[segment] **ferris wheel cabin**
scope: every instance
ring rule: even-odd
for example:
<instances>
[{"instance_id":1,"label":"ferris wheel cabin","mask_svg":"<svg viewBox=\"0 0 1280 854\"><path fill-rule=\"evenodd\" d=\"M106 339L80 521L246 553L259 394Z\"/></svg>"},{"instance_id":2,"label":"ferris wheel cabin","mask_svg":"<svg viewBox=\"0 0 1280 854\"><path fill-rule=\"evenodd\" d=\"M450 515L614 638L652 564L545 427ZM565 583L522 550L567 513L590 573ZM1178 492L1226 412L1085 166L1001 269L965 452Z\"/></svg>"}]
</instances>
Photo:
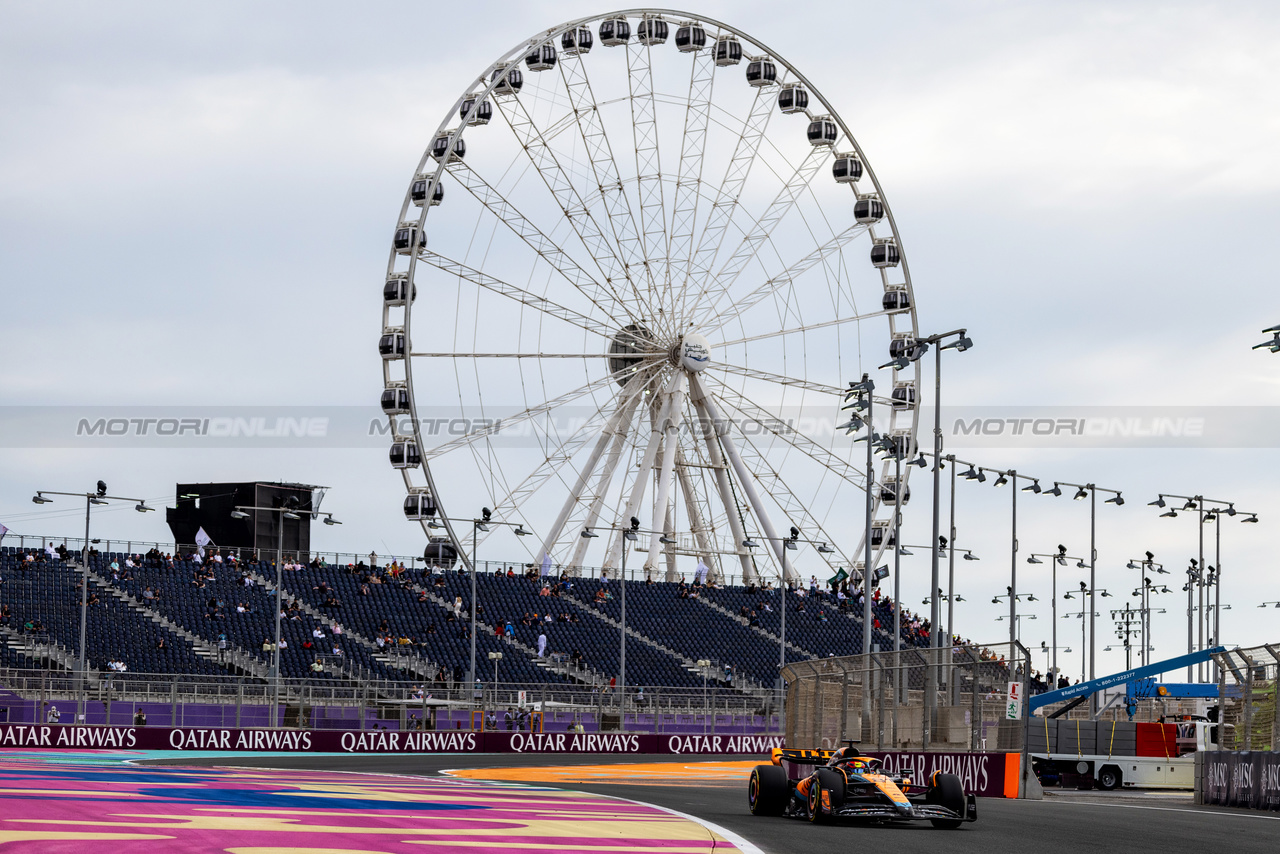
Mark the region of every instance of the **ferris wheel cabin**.
<instances>
[{"instance_id":1,"label":"ferris wheel cabin","mask_svg":"<svg viewBox=\"0 0 1280 854\"><path fill-rule=\"evenodd\" d=\"M403 306L408 301L416 299L416 285L411 286L407 278L407 273L394 273L389 277L384 285L384 302L390 306Z\"/></svg>"},{"instance_id":2,"label":"ferris wheel cabin","mask_svg":"<svg viewBox=\"0 0 1280 854\"><path fill-rule=\"evenodd\" d=\"M863 165L855 154L838 154L833 164L832 171L834 179L839 183L852 183L858 181L863 175Z\"/></svg>"},{"instance_id":3,"label":"ferris wheel cabin","mask_svg":"<svg viewBox=\"0 0 1280 854\"><path fill-rule=\"evenodd\" d=\"M561 48L563 53L570 56L584 55L590 52L593 45L593 36L589 27L583 26L566 31L561 38Z\"/></svg>"},{"instance_id":4,"label":"ferris wheel cabin","mask_svg":"<svg viewBox=\"0 0 1280 854\"><path fill-rule=\"evenodd\" d=\"M403 386L388 386L382 393L380 402L382 410L388 415L397 415L408 414L410 410L410 402L408 389Z\"/></svg>"},{"instance_id":5,"label":"ferris wheel cabin","mask_svg":"<svg viewBox=\"0 0 1280 854\"><path fill-rule=\"evenodd\" d=\"M707 37L704 28L692 22L685 22L678 26L675 38L675 45L680 52L695 52L706 47Z\"/></svg>"},{"instance_id":6,"label":"ferris wheel cabin","mask_svg":"<svg viewBox=\"0 0 1280 854\"><path fill-rule=\"evenodd\" d=\"M764 87L776 83L777 73L776 65L769 59L762 57L750 58L746 70L746 79L748 84L754 87Z\"/></svg>"},{"instance_id":7,"label":"ferris wheel cabin","mask_svg":"<svg viewBox=\"0 0 1280 854\"><path fill-rule=\"evenodd\" d=\"M416 223L402 222L395 232L393 242L395 250L398 254L411 254L416 247L425 246L425 239Z\"/></svg>"},{"instance_id":8,"label":"ferris wheel cabin","mask_svg":"<svg viewBox=\"0 0 1280 854\"><path fill-rule=\"evenodd\" d=\"M493 92L497 96L516 96L523 85L523 73L517 68L513 68L505 64L496 67L491 76L491 82L495 84Z\"/></svg>"},{"instance_id":9,"label":"ferris wheel cabin","mask_svg":"<svg viewBox=\"0 0 1280 854\"><path fill-rule=\"evenodd\" d=\"M389 450L389 459L393 468L402 470L412 468L417 468L421 463L421 457L416 442L409 440L393 442Z\"/></svg>"},{"instance_id":10,"label":"ferris wheel cabin","mask_svg":"<svg viewBox=\"0 0 1280 854\"><path fill-rule=\"evenodd\" d=\"M556 50L552 44L544 44L533 49L525 58L525 63L531 72L541 72L555 68L557 58Z\"/></svg>"},{"instance_id":11,"label":"ferris wheel cabin","mask_svg":"<svg viewBox=\"0 0 1280 854\"><path fill-rule=\"evenodd\" d=\"M717 66L722 67L739 64L743 57L743 50L739 40L731 36L722 36L716 40L714 61Z\"/></svg>"},{"instance_id":12,"label":"ferris wheel cabin","mask_svg":"<svg viewBox=\"0 0 1280 854\"><path fill-rule=\"evenodd\" d=\"M427 193L433 176L427 175L419 175L415 180L411 189L411 198L415 205L421 207L427 200ZM442 202L444 195L443 183L437 183L431 194L429 205L434 207Z\"/></svg>"},{"instance_id":13,"label":"ferris wheel cabin","mask_svg":"<svg viewBox=\"0 0 1280 854\"><path fill-rule=\"evenodd\" d=\"M425 492L412 492L404 498L403 509L406 520L413 521L424 521L434 518L437 511L433 496Z\"/></svg>"},{"instance_id":14,"label":"ferris wheel cabin","mask_svg":"<svg viewBox=\"0 0 1280 854\"><path fill-rule=\"evenodd\" d=\"M883 268L896 267L900 261L900 253L898 248L891 240L886 238L883 243L878 241L871 249L870 256L872 265L877 268Z\"/></svg>"},{"instance_id":15,"label":"ferris wheel cabin","mask_svg":"<svg viewBox=\"0 0 1280 854\"><path fill-rule=\"evenodd\" d=\"M386 333L379 338L378 350L384 360L395 360L404 358L406 348L404 333Z\"/></svg>"},{"instance_id":16,"label":"ferris wheel cabin","mask_svg":"<svg viewBox=\"0 0 1280 854\"><path fill-rule=\"evenodd\" d=\"M807 91L799 84L785 84L778 94L778 106L782 113L791 114L807 110L809 99Z\"/></svg>"},{"instance_id":17,"label":"ferris wheel cabin","mask_svg":"<svg viewBox=\"0 0 1280 854\"><path fill-rule=\"evenodd\" d=\"M492 119L493 111L492 104L486 100L480 102L478 107L476 106L477 98L472 95L463 100L459 110L459 118L465 120L468 126L479 126L486 125Z\"/></svg>"},{"instance_id":18,"label":"ferris wheel cabin","mask_svg":"<svg viewBox=\"0 0 1280 854\"><path fill-rule=\"evenodd\" d=\"M624 45L631 39L631 28L629 22L624 18L604 20L600 25L599 30L600 39L603 45L610 47Z\"/></svg>"},{"instance_id":19,"label":"ferris wheel cabin","mask_svg":"<svg viewBox=\"0 0 1280 854\"><path fill-rule=\"evenodd\" d=\"M655 17L646 17L641 20L637 28L637 40L647 46L651 46L665 43L669 35L669 26L665 20Z\"/></svg>"}]
</instances>

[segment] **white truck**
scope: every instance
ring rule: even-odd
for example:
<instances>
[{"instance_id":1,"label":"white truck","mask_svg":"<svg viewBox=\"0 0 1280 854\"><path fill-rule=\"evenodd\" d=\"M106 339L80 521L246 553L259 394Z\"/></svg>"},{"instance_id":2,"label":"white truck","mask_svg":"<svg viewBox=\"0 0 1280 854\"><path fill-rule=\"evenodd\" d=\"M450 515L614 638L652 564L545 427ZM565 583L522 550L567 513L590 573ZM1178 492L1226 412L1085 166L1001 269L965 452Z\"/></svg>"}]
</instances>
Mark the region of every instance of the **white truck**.
<instances>
[{"instance_id":1,"label":"white truck","mask_svg":"<svg viewBox=\"0 0 1280 854\"><path fill-rule=\"evenodd\" d=\"M1216 749L1218 725L1201 716L1187 715L1160 723L1036 719L1029 724L1028 749L1033 768L1043 785L1086 783L1107 791L1121 788L1194 789L1194 753Z\"/></svg>"}]
</instances>

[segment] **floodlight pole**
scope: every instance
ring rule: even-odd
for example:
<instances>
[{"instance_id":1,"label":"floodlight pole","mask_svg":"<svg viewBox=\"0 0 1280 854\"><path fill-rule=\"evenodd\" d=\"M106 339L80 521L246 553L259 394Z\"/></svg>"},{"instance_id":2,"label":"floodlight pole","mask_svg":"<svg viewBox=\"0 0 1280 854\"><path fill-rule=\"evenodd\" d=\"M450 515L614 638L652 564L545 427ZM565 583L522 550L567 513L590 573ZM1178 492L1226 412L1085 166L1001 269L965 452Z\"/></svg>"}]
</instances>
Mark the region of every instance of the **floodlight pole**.
<instances>
[{"instance_id":1,"label":"floodlight pole","mask_svg":"<svg viewBox=\"0 0 1280 854\"><path fill-rule=\"evenodd\" d=\"M937 669L940 664L937 651L942 647L939 629L941 606L936 592L940 589L939 552L940 520L940 469L935 465L933 474L930 609L930 665L926 670L925 696L927 713L923 723L923 745L927 749L932 726L936 722L937 708ZM943 437L941 423L941 354L944 349L966 350L973 344L966 336L967 329L962 328L920 339L921 343L934 346L935 354L934 457L936 461L941 459L943 447ZM953 336L958 340L943 347L942 341ZM895 509L900 511L900 502Z\"/></svg>"},{"instance_id":2,"label":"floodlight pole","mask_svg":"<svg viewBox=\"0 0 1280 854\"><path fill-rule=\"evenodd\" d=\"M49 495L57 495L71 497L82 497L86 500L85 534L82 552L79 648L77 659L77 680L79 684L79 697L77 703L77 723L83 719L87 712L88 664L87 659L87 600L90 541L90 522L92 506L96 503L104 503L108 500L137 501L137 511L143 512L153 509L145 506L145 499L106 495L105 486L100 483L98 492L75 493L43 490L37 491L37 500ZM44 499L36 503L46 503Z\"/></svg>"},{"instance_id":3,"label":"floodlight pole","mask_svg":"<svg viewBox=\"0 0 1280 854\"><path fill-rule=\"evenodd\" d=\"M282 590L283 538L283 525L286 518L298 519L303 514L310 515L313 519L319 516L324 516L328 524L341 524L333 520L332 513L282 505L278 507L234 506L234 514L246 514L251 511L273 513L277 514L277 554L275 578L275 636L271 660L271 669L273 698L271 707L270 722L272 728L278 727L280 723L279 712L281 689Z\"/></svg>"}]
</instances>

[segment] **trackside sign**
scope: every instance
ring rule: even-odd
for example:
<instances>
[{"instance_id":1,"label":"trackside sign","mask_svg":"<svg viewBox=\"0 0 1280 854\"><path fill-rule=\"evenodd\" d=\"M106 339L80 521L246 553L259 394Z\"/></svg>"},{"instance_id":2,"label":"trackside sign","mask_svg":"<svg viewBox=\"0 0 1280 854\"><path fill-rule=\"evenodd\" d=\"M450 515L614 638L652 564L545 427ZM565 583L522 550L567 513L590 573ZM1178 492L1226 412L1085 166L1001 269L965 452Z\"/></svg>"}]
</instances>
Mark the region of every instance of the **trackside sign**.
<instances>
[{"instance_id":1,"label":"trackside sign","mask_svg":"<svg viewBox=\"0 0 1280 854\"><path fill-rule=\"evenodd\" d=\"M560 733L433 731L417 732L210 728L121 727L74 725L13 724L0 726L0 749L43 750L103 749L250 752L399 753L409 754L460 753L637 754L763 755L782 744L782 736L718 736L594 733Z\"/></svg>"}]
</instances>

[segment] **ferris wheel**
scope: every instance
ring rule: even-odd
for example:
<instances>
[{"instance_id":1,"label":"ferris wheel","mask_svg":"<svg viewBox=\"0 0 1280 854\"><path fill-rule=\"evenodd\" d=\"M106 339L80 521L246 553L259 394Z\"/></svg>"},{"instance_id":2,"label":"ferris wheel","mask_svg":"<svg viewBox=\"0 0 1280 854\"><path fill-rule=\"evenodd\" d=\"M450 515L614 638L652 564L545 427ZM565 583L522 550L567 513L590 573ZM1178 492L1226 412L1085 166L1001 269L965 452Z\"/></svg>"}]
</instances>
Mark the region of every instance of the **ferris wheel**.
<instances>
[{"instance_id":1,"label":"ferris wheel","mask_svg":"<svg viewBox=\"0 0 1280 854\"><path fill-rule=\"evenodd\" d=\"M871 531L864 526L865 450L833 438L845 385L894 357L913 352L918 334L914 297L900 239L882 189L845 122L808 79L762 42L724 23L670 10L629 10L553 26L504 53L462 93L426 148L402 202L383 291L382 406L392 425L391 464L404 475L404 516L452 543L465 564L490 536L506 537L496 556L564 567L616 569L625 547L644 553L644 566L671 579L702 564L712 577L732 575L748 580L860 570L864 536L883 552L894 507L909 500L906 467L880 463ZM913 362L877 385L875 429L914 454L919 366ZM482 507L533 536L517 538L454 524ZM641 521L639 538L623 537L633 518Z\"/></svg>"}]
</instances>

